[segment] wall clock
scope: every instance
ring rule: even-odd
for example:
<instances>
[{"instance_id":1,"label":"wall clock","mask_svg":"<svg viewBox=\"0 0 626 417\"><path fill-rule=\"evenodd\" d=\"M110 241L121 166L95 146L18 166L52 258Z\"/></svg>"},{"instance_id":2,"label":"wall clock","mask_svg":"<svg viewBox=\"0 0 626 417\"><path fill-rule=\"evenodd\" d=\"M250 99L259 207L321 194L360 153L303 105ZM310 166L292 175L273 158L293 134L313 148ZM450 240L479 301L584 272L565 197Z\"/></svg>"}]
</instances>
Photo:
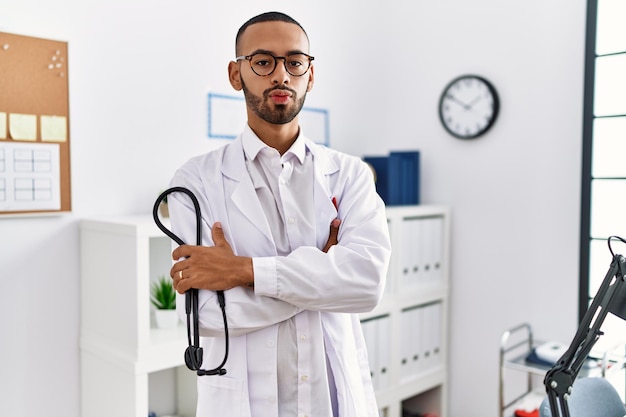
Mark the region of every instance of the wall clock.
<instances>
[{"instance_id":1,"label":"wall clock","mask_svg":"<svg viewBox=\"0 0 626 417\"><path fill-rule=\"evenodd\" d=\"M475 75L462 75L449 83L443 90L439 103L439 117L445 129L455 137L463 139L471 139L479 137L488 131L496 121L499 109L499 101L496 89L489 81L482 77Z\"/></svg>"}]
</instances>

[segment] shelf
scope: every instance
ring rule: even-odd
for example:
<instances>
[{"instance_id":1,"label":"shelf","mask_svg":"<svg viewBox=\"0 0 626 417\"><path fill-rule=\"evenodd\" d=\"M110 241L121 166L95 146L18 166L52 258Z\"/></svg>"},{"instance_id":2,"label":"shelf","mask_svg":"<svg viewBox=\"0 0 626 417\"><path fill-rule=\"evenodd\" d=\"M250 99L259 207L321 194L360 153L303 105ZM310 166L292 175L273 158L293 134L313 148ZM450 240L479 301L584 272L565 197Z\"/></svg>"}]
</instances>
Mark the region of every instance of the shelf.
<instances>
[{"instance_id":1,"label":"shelf","mask_svg":"<svg viewBox=\"0 0 626 417\"><path fill-rule=\"evenodd\" d=\"M376 395L379 407L383 408L397 402L398 400L403 401L415 397L417 393L422 393L441 386L446 383L447 377L443 366L432 370L418 374L411 378L402 380L400 384L377 390Z\"/></svg>"},{"instance_id":2,"label":"shelf","mask_svg":"<svg viewBox=\"0 0 626 417\"><path fill-rule=\"evenodd\" d=\"M426 285L418 287L414 290L412 289L396 296L396 300L395 301L400 309L403 309L431 302L437 300L445 299L449 291L447 285L439 284L433 285Z\"/></svg>"},{"instance_id":3,"label":"shelf","mask_svg":"<svg viewBox=\"0 0 626 417\"><path fill-rule=\"evenodd\" d=\"M140 350L138 364L135 371L149 373L165 369L184 365L184 353L188 345L186 327L180 324L176 329L151 329L150 338L150 346Z\"/></svg>"},{"instance_id":4,"label":"shelf","mask_svg":"<svg viewBox=\"0 0 626 417\"><path fill-rule=\"evenodd\" d=\"M97 232L118 235L134 236L140 238L166 237L160 229L155 224L151 215L137 215L133 216L107 217L96 219L83 219L81 222L81 228L84 230L92 230ZM165 226L169 227L169 219L161 219Z\"/></svg>"},{"instance_id":5,"label":"shelf","mask_svg":"<svg viewBox=\"0 0 626 417\"><path fill-rule=\"evenodd\" d=\"M380 303L370 312L360 314L359 317L363 320L388 315L394 312L399 312L406 309L423 305L438 301L447 300L448 289L447 286L438 285L426 287L420 290L412 290L400 295L394 296L388 295L384 296Z\"/></svg>"},{"instance_id":6,"label":"shelf","mask_svg":"<svg viewBox=\"0 0 626 417\"><path fill-rule=\"evenodd\" d=\"M583 365L577 377L601 377L606 376L621 369L624 365L624 358L615 357L608 352L592 352L589 357L598 363L593 366ZM526 353L506 359L503 363L504 367L510 369L517 370L535 375L544 376L552 367L526 360L530 351ZM540 347L543 342L535 341L532 348ZM606 356L606 362L604 359Z\"/></svg>"},{"instance_id":7,"label":"shelf","mask_svg":"<svg viewBox=\"0 0 626 417\"><path fill-rule=\"evenodd\" d=\"M130 369L137 373L149 373L173 367L184 365L184 359L183 354L187 346L186 328L180 324L176 329L150 329L150 343L133 351L128 350L100 336L94 334L90 335L84 333L81 337L80 345L82 350L105 360L118 367Z\"/></svg>"}]
</instances>

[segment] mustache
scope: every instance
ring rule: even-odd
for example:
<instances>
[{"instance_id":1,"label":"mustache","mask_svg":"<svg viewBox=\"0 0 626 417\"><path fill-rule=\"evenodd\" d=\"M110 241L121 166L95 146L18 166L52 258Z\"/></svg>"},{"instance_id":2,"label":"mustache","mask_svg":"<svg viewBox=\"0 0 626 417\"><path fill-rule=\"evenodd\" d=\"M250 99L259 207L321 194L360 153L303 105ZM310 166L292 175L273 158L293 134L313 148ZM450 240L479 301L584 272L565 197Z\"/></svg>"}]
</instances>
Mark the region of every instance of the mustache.
<instances>
[{"instance_id":1,"label":"mustache","mask_svg":"<svg viewBox=\"0 0 626 417\"><path fill-rule=\"evenodd\" d=\"M271 92L278 90L282 90L290 92L294 97L298 97L296 91L288 87L284 86L277 86L269 89L265 90L263 94L264 98L268 98Z\"/></svg>"}]
</instances>

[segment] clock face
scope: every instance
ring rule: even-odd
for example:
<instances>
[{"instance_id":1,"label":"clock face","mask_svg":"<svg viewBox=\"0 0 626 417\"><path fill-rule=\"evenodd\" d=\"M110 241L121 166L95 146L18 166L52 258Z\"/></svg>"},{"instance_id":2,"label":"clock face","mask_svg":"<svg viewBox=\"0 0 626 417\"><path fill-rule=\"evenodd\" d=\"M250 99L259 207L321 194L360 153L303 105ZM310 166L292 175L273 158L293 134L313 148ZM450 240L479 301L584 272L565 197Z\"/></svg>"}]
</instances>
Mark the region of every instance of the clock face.
<instances>
[{"instance_id":1,"label":"clock face","mask_svg":"<svg viewBox=\"0 0 626 417\"><path fill-rule=\"evenodd\" d=\"M495 122L499 108L499 102L496 90L489 81L481 77L473 75L465 75L457 78L447 85L441 96L439 104L439 117L444 127L449 133L458 138L469 139L478 137L486 132Z\"/></svg>"}]
</instances>

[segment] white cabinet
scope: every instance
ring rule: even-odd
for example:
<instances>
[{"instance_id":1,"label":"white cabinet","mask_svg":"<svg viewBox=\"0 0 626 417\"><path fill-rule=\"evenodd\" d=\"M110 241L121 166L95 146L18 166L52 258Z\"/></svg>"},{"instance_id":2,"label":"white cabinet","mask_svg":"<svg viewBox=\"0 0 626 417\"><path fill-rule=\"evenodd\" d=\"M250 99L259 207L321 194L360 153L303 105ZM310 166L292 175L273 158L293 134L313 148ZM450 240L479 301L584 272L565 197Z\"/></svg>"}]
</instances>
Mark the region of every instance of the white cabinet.
<instances>
[{"instance_id":1,"label":"white cabinet","mask_svg":"<svg viewBox=\"0 0 626 417\"><path fill-rule=\"evenodd\" d=\"M170 240L156 226L150 216L87 220L81 221L81 383L82 387L81 416L86 417L147 417L150 410L187 417L195 416L195 374L185 368L183 355L187 345L186 331L183 323L171 330L156 329L153 324L152 309L149 301L150 283L169 273L171 262ZM362 315L381 414L386 417L400 417L404 409L446 417L447 387L447 361L449 246L449 210L444 207L422 206L403 206L387 208L393 252L386 290L382 302L373 312Z\"/></svg>"},{"instance_id":2,"label":"white cabinet","mask_svg":"<svg viewBox=\"0 0 626 417\"><path fill-rule=\"evenodd\" d=\"M150 381L166 370L173 373L174 386L188 386L187 378L194 378L191 372L176 372L171 369L184 365L183 354L187 344L186 331L182 323L175 329L156 329L153 324L150 301L150 283L162 275L168 275L171 264L170 240L158 229L149 216L136 217L117 217L113 219L85 220L81 222L81 382L82 389L81 412L82 417L147 417L150 409L148 402ZM175 397L170 402L175 409L170 412L193 409L193 405L181 403ZM168 392L163 395L177 395ZM186 391L181 398L189 395Z\"/></svg>"},{"instance_id":3,"label":"white cabinet","mask_svg":"<svg viewBox=\"0 0 626 417\"><path fill-rule=\"evenodd\" d=\"M392 255L385 293L382 301L374 311L361 316L369 357L372 376L381 416L388 417L401 417L404 409L408 414L423 415L427 413L441 417L447 416L448 362L449 260L450 213L446 206L387 206L387 214L392 246Z\"/></svg>"}]
</instances>

